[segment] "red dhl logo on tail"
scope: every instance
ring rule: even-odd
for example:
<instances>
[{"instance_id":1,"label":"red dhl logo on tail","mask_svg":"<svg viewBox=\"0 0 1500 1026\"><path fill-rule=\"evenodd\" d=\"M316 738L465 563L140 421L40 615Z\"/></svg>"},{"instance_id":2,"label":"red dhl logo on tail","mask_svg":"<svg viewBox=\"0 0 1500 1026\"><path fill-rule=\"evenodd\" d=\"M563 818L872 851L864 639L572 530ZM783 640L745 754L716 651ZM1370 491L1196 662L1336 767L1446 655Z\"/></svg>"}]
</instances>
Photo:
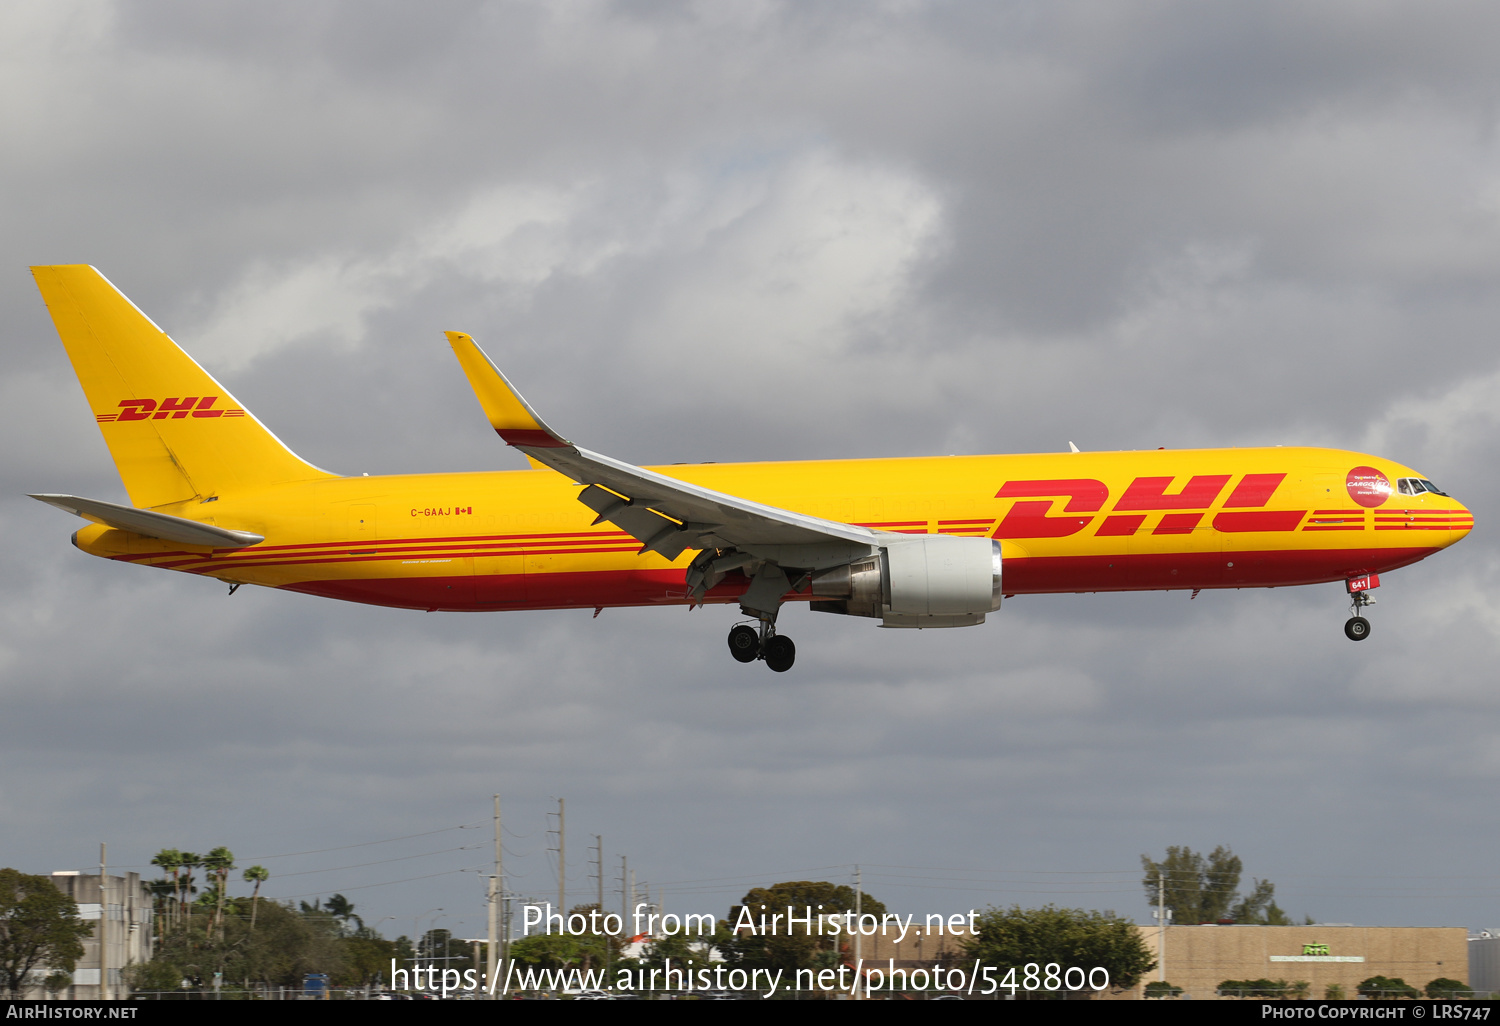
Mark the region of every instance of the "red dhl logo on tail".
<instances>
[{"instance_id":1,"label":"red dhl logo on tail","mask_svg":"<svg viewBox=\"0 0 1500 1026\"><path fill-rule=\"evenodd\" d=\"M242 417L246 412L242 409L214 409L219 396L190 397L170 397L159 401L152 399L126 399L118 403L121 413L96 414L96 420L101 423L112 422L176 419L183 419L189 416L196 418Z\"/></svg>"},{"instance_id":2,"label":"red dhl logo on tail","mask_svg":"<svg viewBox=\"0 0 1500 1026\"><path fill-rule=\"evenodd\" d=\"M1196 528L1232 478L1232 474L1192 476L1178 492L1168 492L1175 478L1168 476L1143 477L1133 480L1111 509L1111 515L1096 517L1109 499L1109 489L1103 482L1092 479L1060 479L1005 482L995 497L1018 499L993 534L1000 538L1060 538L1077 534L1096 519L1103 519L1094 533L1099 536L1132 536L1146 521L1147 512L1119 513L1123 511L1163 511L1196 510L1200 512L1164 512L1151 534L1189 534ZM1227 533L1296 530L1307 510L1263 510L1287 474L1274 474L1247 474L1233 489L1212 522L1213 529ZM1066 497L1061 516L1048 516L1055 500Z\"/></svg>"}]
</instances>

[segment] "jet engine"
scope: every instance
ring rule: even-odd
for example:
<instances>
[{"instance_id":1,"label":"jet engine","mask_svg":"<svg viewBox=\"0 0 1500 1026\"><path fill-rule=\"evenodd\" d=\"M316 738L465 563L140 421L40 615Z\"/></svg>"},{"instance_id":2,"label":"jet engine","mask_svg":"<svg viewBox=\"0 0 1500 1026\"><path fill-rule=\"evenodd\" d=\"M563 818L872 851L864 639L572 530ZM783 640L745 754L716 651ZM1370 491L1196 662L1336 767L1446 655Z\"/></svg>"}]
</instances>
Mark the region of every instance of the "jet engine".
<instances>
[{"instance_id":1,"label":"jet engine","mask_svg":"<svg viewBox=\"0 0 1500 1026\"><path fill-rule=\"evenodd\" d=\"M881 618L885 627L910 628L967 626L983 623L988 612L1000 609L1002 594L1002 561L1000 544L990 539L934 535L913 537L883 545L877 555L816 574L811 582L812 608L817 611Z\"/></svg>"}]
</instances>

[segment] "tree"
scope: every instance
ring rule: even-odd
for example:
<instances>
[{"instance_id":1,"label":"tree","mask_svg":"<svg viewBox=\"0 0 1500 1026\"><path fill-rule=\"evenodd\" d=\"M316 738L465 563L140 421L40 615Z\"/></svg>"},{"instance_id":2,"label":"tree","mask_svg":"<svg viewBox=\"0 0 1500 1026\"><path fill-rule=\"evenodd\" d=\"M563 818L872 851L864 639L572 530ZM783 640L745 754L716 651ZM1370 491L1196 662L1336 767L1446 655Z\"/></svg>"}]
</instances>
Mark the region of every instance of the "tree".
<instances>
[{"instance_id":1,"label":"tree","mask_svg":"<svg viewBox=\"0 0 1500 1026\"><path fill-rule=\"evenodd\" d=\"M1253 980L1226 980L1221 982L1215 990L1222 996L1243 998L1250 997L1287 999L1291 997L1304 998L1311 986L1305 981L1293 981L1279 980L1273 981L1266 978L1260 978Z\"/></svg>"},{"instance_id":2,"label":"tree","mask_svg":"<svg viewBox=\"0 0 1500 1026\"><path fill-rule=\"evenodd\" d=\"M363 929L363 919L354 913L355 905L340 893L335 893L325 902L323 907L328 913L341 922L343 931L348 933L348 923L351 918L358 924L357 929Z\"/></svg>"},{"instance_id":3,"label":"tree","mask_svg":"<svg viewBox=\"0 0 1500 1026\"><path fill-rule=\"evenodd\" d=\"M344 950L345 964L343 972L336 977L335 983L344 986L368 987L384 980L389 976L391 964L398 954L397 944L362 928L355 936L347 937L341 941Z\"/></svg>"},{"instance_id":4,"label":"tree","mask_svg":"<svg viewBox=\"0 0 1500 1026\"><path fill-rule=\"evenodd\" d=\"M1144 854L1141 858L1145 874L1142 882L1150 905L1155 907L1164 889L1165 905L1173 911L1173 922L1179 925L1193 925L1231 919L1238 923L1272 925L1291 925L1291 921L1274 902L1274 885L1268 881L1255 880L1252 892L1242 900L1236 901L1242 866L1241 860L1227 847L1218 846L1207 857L1186 847L1167 847L1165 859L1156 863Z\"/></svg>"},{"instance_id":5,"label":"tree","mask_svg":"<svg viewBox=\"0 0 1500 1026\"><path fill-rule=\"evenodd\" d=\"M222 925L223 921L223 909L227 886L227 877L234 867L234 856L227 847L220 846L213 849L202 859L202 864L210 877L214 879L215 899L215 923L220 931L220 941L223 939Z\"/></svg>"},{"instance_id":6,"label":"tree","mask_svg":"<svg viewBox=\"0 0 1500 1026\"><path fill-rule=\"evenodd\" d=\"M0 869L0 975L12 998L19 998L28 976L35 968L44 967L54 972L70 973L83 953L82 939L93 932L92 925L79 920L76 902L56 888L48 877L24 874L14 869Z\"/></svg>"},{"instance_id":7,"label":"tree","mask_svg":"<svg viewBox=\"0 0 1500 1026\"><path fill-rule=\"evenodd\" d=\"M568 918L580 916L585 920L599 923L599 929L576 934L568 933L534 933L510 945L510 956L514 961L547 969L578 968L587 971L616 964L626 939L620 935L605 933L602 928L604 912L597 903L578 904L569 909Z\"/></svg>"},{"instance_id":8,"label":"tree","mask_svg":"<svg viewBox=\"0 0 1500 1026\"><path fill-rule=\"evenodd\" d=\"M1291 920L1274 902L1274 885L1268 881L1253 879L1254 888L1251 893L1230 908L1229 917L1238 924L1255 925L1292 925Z\"/></svg>"},{"instance_id":9,"label":"tree","mask_svg":"<svg viewBox=\"0 0 1500 1026\"><path fill-rule=\"evenodd\" d=\"M1438 978L1429 982L1424 990L1427 997L1433 999L1467 999L1473 997L1473 990L1460 981L1449 978Z\"/></svg>"},{"instance_id":10,"label":"tree","mask_svg":"<svg viewBox=\"0 0 1500 1026\"><path fill-rule=\"evenodd\" d=\"M821 881L782 882L767 888L754 888L745 895L741 903L731 908L725 929L718 934L715 943L728 965L741 968L781 969L790 974L799 969L828 967L830 961L836 966L838 953L847 946L848 939L842 928L836 936L825 925L823 935L818 935L815 918L820 915L832 917L856 911L856 893L852 887ZM883 916L887 910L884 904L867 894L861 894L858 901L860 914ZM800 923L791 928L787 925L788 906L796 917L814 916L812 929ZM774 934L768 934L760 929L761 916L769 926L773 915L781 916ZM745 928L746 924L755 924L755 933Z\"/></svg>"},{"instance_id":11,"label":"tree","mask_svg":"<svg viewBox=\"0 0 1500 1026\"><path fill-rule=\"evenodd\" d=\"M245 870L242 875L243 880L254 883L252 898L251 929L254 929L258 903L258 893L262 883L269 879L269 872L265 867L257 865Z\"/></svg>"},{"instance_id":12,"label":"tree","mask_svg":"<svg viewBox=\"0 0 1500 1026\"><path fill-rule=\"evenodd\" d=\"M709 958L710 937L698 939L688 936L678 935L652 940L640 960L641 965L648 968L665 968L668 962L681 969L687 966L690 959L695 968L716 964Z\"/></svg>"},{"instance_id":13,"label":"tree","mask_svg":"<svg viewBox=\"0 0 1500 1026\"><path fill-rule=\"evenodd\" d=\"M180 989L183 978L182 973L172 964L153 958L152 960L127 966L123 973L125 981L133 992L138 996L144 992L153 992L174 991Z\"/></svg>"},{"instance_id":14,"label":"tree","mask_svg":"<svg viewBox=\"0 0 1500 1026\"><path fill-rule=\"evenodd\" d=\"M158 943L167 931L169 910L175 906L176 889L173 881L164 878L148 882L146 886L152 897L153 915L156 936Z\"/></svg>"},{"instance_id":15,"label":"tree","mask_svg":"<svg viewBox=\"0 0 1500 1026\"><path fill-rule=\"evenodd\" d=\"M187 921L191 922L191 906L188 901L197 890L193 885L193 871L203 864L202 856L191 852L178 852L181 874L181 888L179 902L181 910L185 913Z\"/></svg>"},{"instance_id":16,"label":"tree","mask_svg":"<svg viewBox=\"0 0 1500 1026\"><path fill-rule=\"evenodd\" d=\"M336 924L324 913L300 914L292 908L269 900L261 911L256 929L252 932L242 912L230 912L232 899L227 901L223 940L201 916L183 923L169 933L149 963L130 972L135 986L176 989L178 980L188 979L200 986L218 971L226 982L257 983L272 986L299 986L306 973L326 973L339 978L345 971L349 953L337 935Z\"/></svg>"},{"instance_id":17,"label":"tree","mask_svg":"<svg viewBox=\"0 0 1500 1026\"><path fill-rule=\"evenodd\" d=\"M510 943L510 956L515 962L547 969L579 968L585 970L603 965L607 952L606 939L603 935L554 933L536 933Z\"/></svg>"},{"instance_id":18,"label":"tree","mask_svg":"<svg viewBox=\"0 0 1500 1026\"><path fill-rule=\"evenodd\" d=\"M175 902L180 901L180 874L182 866L182 852L176 849L167 849L160 850L151 860L151 864L157 866L170 875L171 894ZM160 897L160 889L155 889L154 893ZM165 879L157 883L168 883ZM173 909L175 914L175 903Z\"/></svg>"},{"instance_id":19,"label":"tree","mask_svg":"<svg viewBox=\"0 0 1500 1026\"><path fill-rule=\"evenodd\" d=\"M1175 999L1181 995L1183 988L1175 986L1166 981L1153 981L1146 984L1144 990L1145 999Z\"/></svg>"},{"instance_id":20,"label":"tree","mask_svg":"<svg viewBox=\"0 0 1500 1026\"><path fill-rule=\"evenodd\" d=\"M977 937L966 946L966 955L990 966L1022 967L1031 962L1043 966L1056 962L1064 972L1070 967L1107 969L1112 987L1131 988L1156 964L1134 924L1110 911L1105 912L1060 908L1051 905L1036 909L1023 909L1018 905L1009 909L989 908L977 918Z\"/></svg>"},{"instance_id":21,"label":"tree","mask_svg":"<svg viewBox=\"0 0 1500 1026\"><path fill-rule=\"evenodd\" d=\"M1359 983L1356 988L1357 993L1368 999L1415 999L1420 996L1417 989L1407 984L1400 978L1387 978L1383 976L1374 976Z\"/></svg>"},{"instance_id":22,"label":"tree","mask_svg":"<svg viewBox=\"0 0 1500 1026\"><path fill-rule=\"evenodd\" d=\"M419 942L417 951L418 963L441 969L455 968L461 971L465 968L473 965L474 952L470 944L461 938L456 938L447 928L434 928L426 932Z\"/></svg>"},{"instance_id":23,"label":"tree","mask_svg":"<svg viewBox=\"0 0 1500 1026\"><path fill-rule=\"evenodd\" d=\"M410 938L404 935L399 935L394 942L396 962L396 968L409 968L416 965L417 957L416 947Z\"/></svg>"}]
</instances>

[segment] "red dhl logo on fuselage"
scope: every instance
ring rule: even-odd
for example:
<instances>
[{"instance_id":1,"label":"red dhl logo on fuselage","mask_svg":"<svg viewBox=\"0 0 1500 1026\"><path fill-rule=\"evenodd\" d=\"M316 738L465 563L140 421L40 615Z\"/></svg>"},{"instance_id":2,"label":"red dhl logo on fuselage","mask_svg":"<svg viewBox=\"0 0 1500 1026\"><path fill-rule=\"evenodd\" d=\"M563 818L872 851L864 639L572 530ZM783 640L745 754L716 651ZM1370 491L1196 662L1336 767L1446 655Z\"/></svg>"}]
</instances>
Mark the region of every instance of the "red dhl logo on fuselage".
<instances>
[{"instance_id":1,"label":"red dhl logo on fuselage","mask_svg":"<svg viewBox=\"0 0 1500 1026\"><path fill-rule=\"evenodd\" d=\"M1014 480L1003 485L995 497L1019 499L996 528L995 538L1060 538L1080 533L1096 519L1102 520L1095 532L1096 536L1132 536L1143 526L1148 513L1163 512L1151 533L1158 535L1187 534L1198 528L1209 507L1215 503L1233 474L1192 476L1179 492L1168 492L1174 480L1172 476L1136 477L1103 518L1076 514L1099 514L1109 499L1109 488L1095 479ZM1296 530L1307 510L1268 510L1264 508L1287 474L1246 474L1231 492L1211 524L1218 532L1233 533ZM1061 517L1048 515L1056 499L1067 498Z\"/></svg>"},{"instance_id":2,"label":"red dhl logo on fuselage","mask_svg":"<svg viewBox=\"0 0 1500 1026\"><path fill-rule=\"evenodd\" d=\"M215 409L219 396L167 397L159 401L152 399L129 399L118 402L119 413L96 414L96 421L101 423L135 421L194 418L242 417L246 412L242 409Z\"/></svg>"}]
</instances>

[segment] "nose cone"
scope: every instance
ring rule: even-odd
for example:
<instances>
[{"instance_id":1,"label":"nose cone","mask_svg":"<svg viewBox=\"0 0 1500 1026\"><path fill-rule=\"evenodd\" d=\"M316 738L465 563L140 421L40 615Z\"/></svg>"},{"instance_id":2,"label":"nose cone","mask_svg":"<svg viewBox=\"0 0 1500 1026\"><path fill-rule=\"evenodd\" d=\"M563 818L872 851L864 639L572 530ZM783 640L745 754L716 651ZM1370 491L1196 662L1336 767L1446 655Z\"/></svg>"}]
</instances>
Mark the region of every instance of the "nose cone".
<instances>
[{"instance_id":1,"label":"nose cone","mask_svg":"<svg viewBox=\"0 0 1500 1026\"><path fill-rule=\"evenodd\" d=\"M1472 530L1474 521L1472 513L1460 503L1454 501L1452 509L1448 512L1449 522L1449 541L1450 545L1464 538Z\"/></svg>"}]
</instances>

